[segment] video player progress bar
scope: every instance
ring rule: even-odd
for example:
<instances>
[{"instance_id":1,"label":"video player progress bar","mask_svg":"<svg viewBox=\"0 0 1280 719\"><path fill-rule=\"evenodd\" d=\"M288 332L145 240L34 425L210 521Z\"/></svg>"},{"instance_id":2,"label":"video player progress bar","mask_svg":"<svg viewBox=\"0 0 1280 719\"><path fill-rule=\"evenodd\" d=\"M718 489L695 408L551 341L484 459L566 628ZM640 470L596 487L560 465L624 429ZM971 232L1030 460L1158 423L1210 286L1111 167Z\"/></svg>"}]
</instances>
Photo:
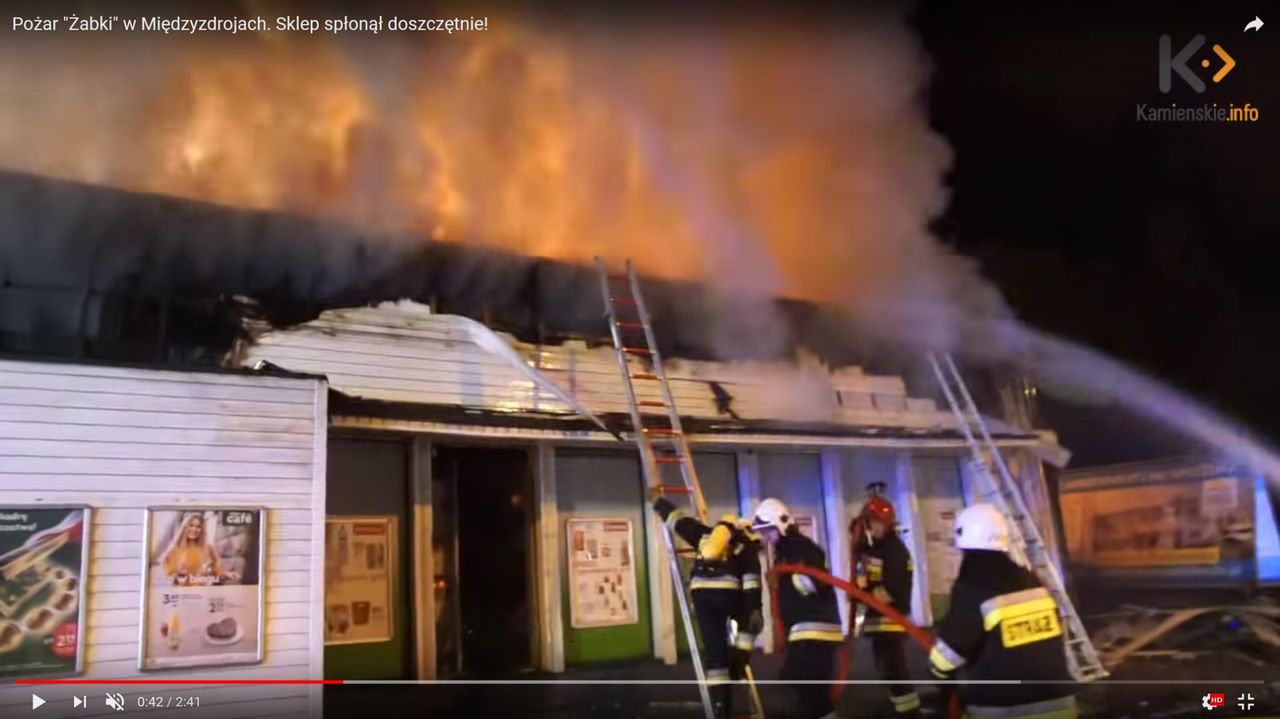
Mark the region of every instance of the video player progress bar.
<instances>
[{"instance_id":1,"label":"video player progress bar","mask_svg":"<svg viewBox=\"0 0 1280 719\"><path fill-rule=\"evenodd\" d=\"M14 682L19 685L97 685L101 686L218 685L403 685L440 686L471 685L506 686L576 685L638 685L661 686L698 685L699 681L690 679L509 679L361 680L327 679L323 680L264 680L242 679L234 680L160 679L19 679ZM897 681L875 680L774 680L758 679L753 683L760 685L863 685L922 684L947 685L953 684L988 685L1059 684L1076 684L1070 681L974 680L909 680ZM1136 685L1250 686L1267 685L1267 680L1240 680L1203 679L1199 680L1096 680L1090 684ZM730 683L747 684L745 680Z\"/></svg>"},{"instance_id":2,"label":"video player progress bar","mask_svg":"<svg viewBox=\"0 0 1280 719\"><path fill-rule=\"evenodd\" d=\"M651 686L665 686L669 684L688 684L695 687L699 679L421 679L348 679L342 684L446 684L523 684L604 684L647 684ZM826 686L850 684L919 684L1010 684L1074 684L1079 682L1025 682L1020 679L985 679L981 681L966 681L962 679L947 679L902 679L898 681L887 681L883 679L755 679L755 684L776 684L780 686L794 686L798 684L822 684ZM1099 679L1090 684L1191 684L1201 687L1208 683L1217 686L1265 686L1265 679L1202 679L1198 681L1185 681L1179 679ZM745 679L740 679L732 684L746 684Z\"/></svg>"}]
</instances>

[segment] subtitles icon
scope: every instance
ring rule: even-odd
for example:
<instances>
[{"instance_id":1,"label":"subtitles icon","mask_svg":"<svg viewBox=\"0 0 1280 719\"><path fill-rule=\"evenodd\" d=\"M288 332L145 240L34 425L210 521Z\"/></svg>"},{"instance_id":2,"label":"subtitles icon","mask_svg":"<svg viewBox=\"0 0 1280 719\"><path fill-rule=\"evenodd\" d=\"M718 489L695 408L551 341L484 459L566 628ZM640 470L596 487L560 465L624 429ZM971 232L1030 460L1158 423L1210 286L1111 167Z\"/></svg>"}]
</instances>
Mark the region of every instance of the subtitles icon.
<instances>
[{"instance_id":1,"label":"subtitles icon","mask_svg":"<svg viewBox=\"0 0 1280 719\"><path fill-rule=\"evenodd\" d=\"M1207 710L1211 711L1225 706L1225 694L1218 692L1206 693L1202 698L1202 706Z\"/></svg>"}]
</instances>

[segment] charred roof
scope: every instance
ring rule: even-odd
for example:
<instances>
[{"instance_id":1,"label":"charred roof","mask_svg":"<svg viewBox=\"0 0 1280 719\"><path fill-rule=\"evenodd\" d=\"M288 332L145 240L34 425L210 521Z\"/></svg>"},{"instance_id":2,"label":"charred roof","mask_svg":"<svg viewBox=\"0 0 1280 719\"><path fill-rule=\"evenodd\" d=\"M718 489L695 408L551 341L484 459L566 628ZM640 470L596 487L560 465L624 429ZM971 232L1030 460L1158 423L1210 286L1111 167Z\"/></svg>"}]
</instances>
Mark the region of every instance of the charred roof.
<instances>
[{"instance_id":1,"label":"charred roof","mask_svg":"<svg viewBox=\"0 0 1280 719\"><path fill-rule=\"evenodd\" d=\"M220 356L235 338L242 313L252 312L279 326L310 320L324 310L407 298L432 305L437 311L469 316L529 341L554 342L566 337L607 338L599 287L593 268L549 259L521 256L473 245L438 242L415 236L369 233L346 225L278 212L250 210L11 172L0 172L0 329L6 334L5 350L21 349L20 336L71 336L78 351L122 337L161 353L170 361L205 361ZM708 345L725 299L697 284L646 278L641 279L661 349L669 356L706 358L725 353ZM785 350L803 346L836 365L872 363L865 343L855 343L836 313L805 303L777 300L767 308L785 318ZM194 354L165 347L177 343L204 347ZM118 349L122 359L139 359L131 349Z\"/></svg>"}]
</instances>

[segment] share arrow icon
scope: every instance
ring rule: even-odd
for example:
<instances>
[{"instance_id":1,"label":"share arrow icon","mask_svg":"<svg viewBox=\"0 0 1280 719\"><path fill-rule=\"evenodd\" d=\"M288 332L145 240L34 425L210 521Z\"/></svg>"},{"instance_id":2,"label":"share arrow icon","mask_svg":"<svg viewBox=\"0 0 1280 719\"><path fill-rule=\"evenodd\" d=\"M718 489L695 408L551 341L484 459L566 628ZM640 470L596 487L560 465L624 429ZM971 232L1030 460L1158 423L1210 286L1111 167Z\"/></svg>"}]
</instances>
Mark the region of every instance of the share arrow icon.
<instances>
[{"instance_id":1,"label":"share arrow icon","mask_svg":"<svg viewBox=\"0 0 1280 719\"><path fill-rule=\"evenodd\" d=\"M1260 30L1264 23L1258 16L1254 16L1256 17L1245 26L1244 31L1247 32L1251 30L1258 31Z\"/></svg>"}]
</instances>

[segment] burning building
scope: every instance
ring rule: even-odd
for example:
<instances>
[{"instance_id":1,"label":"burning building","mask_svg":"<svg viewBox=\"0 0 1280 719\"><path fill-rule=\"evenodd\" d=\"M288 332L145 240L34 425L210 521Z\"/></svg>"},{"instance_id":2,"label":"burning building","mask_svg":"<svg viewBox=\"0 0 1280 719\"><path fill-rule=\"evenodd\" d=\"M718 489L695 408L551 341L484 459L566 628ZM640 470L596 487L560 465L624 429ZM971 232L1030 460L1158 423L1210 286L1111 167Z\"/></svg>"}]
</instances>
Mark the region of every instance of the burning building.
<instances>
[{"instance_id":1,"label":"burning building","mask_svg":"<svg viewBox=\"0 0 1280 719\"><path fill-rule=\"evenodd\" d=\"M16 462L0 492L3 502L97 505L83 633L90 675L127 676L139 662L138 628L122 618L140 602L134 548L144 538L143 507L229 503L265 508L267 521L261 667L282 675L401 678L553 671L615 659L676 658L680 641L634 449L617 439L625 404L593 273L583 263L594 255L635 258L712 512L747 513L762 496L781 496L841 568L847 524L873 481L887 484L918 562L914 605L924 625L941 606L957 567L951 520L973 493L958 425L890 361L901 346L951 346L956 316L984 317L1001 308L998 294L927 231L945 200L946 147L929 129L918 98L926 63L898 18L874 17L859 25L717 25L716 34L656 31L577 37L495 22L495 33L447 45L370 47L247 35L218 43L86 42L71 50L29 37L0 50L0 86L15 98L0 123L0 209L0 350L0 444ZM1054 525L1042 461L1062 463L1063 450L1022 423L991 421L1046 535ZM291 710L308 698L280 687L261 696ZM342 573L356 562L379 581L360 588ZM232 641L236 626L217 623L208 637Z\"/></svg>"},{"instance_id":2,"label":"burning building","mask_svg":"<svg viewBox=\"0 0 1280 719\"><path fill-rule=\"evenodd\" d=\"M660 543L648 516L636 450L606 430L622 430L626 405L593 274L583 266L427 241L395 243L313 220L10 174L0 178L0 199L20 221L0 229L8 253L1 305L5 353L0 443L30 471L59 471L55 484L12 474L0 496L11 502L103 503L95 542L123 547L141 535L134 513L158 500L180 504L238 500L267 507L275 528L267 548L268 582L284 583L268 599L264 668L348 677L490 676L532 667L552 671L612 659L677 656L678 644L670 593L661 592ZM949 522L967 497L966 447L950 414L867 361L875 354L833 330L840 320L814 304L775 301L792 351L780 357L716 357L705 340L716 318L700 285L647 278L643 283L711 511L745 513L763 496L782 496L841 567L847 525L870 482L884 482L904 511L906 536L918 557L916 619L928 624L957 569ZM373 518L394 527L387 592L339 615L326 600L324 524ZM101 553L90 568L86 637L93 650L87 672L120 671L137 643L101 623L124 607L137 567ZM1036 511L1052 526L1041 460L1062 455L1051 439L992 420ZM616 571L614 616L589 596L592 569L572 560L577 540L611 546ZM344 640L337 628L372 622L369 602L380 609L385 632ZM68 206L78 208L74 226L57 238L42 236ZM193 255L193 241L218 244L211 254ZM271 614L274 603L288 601L288 618ZM331 256L310 249L345 247Z\"/></svg>"}]
</instances>

